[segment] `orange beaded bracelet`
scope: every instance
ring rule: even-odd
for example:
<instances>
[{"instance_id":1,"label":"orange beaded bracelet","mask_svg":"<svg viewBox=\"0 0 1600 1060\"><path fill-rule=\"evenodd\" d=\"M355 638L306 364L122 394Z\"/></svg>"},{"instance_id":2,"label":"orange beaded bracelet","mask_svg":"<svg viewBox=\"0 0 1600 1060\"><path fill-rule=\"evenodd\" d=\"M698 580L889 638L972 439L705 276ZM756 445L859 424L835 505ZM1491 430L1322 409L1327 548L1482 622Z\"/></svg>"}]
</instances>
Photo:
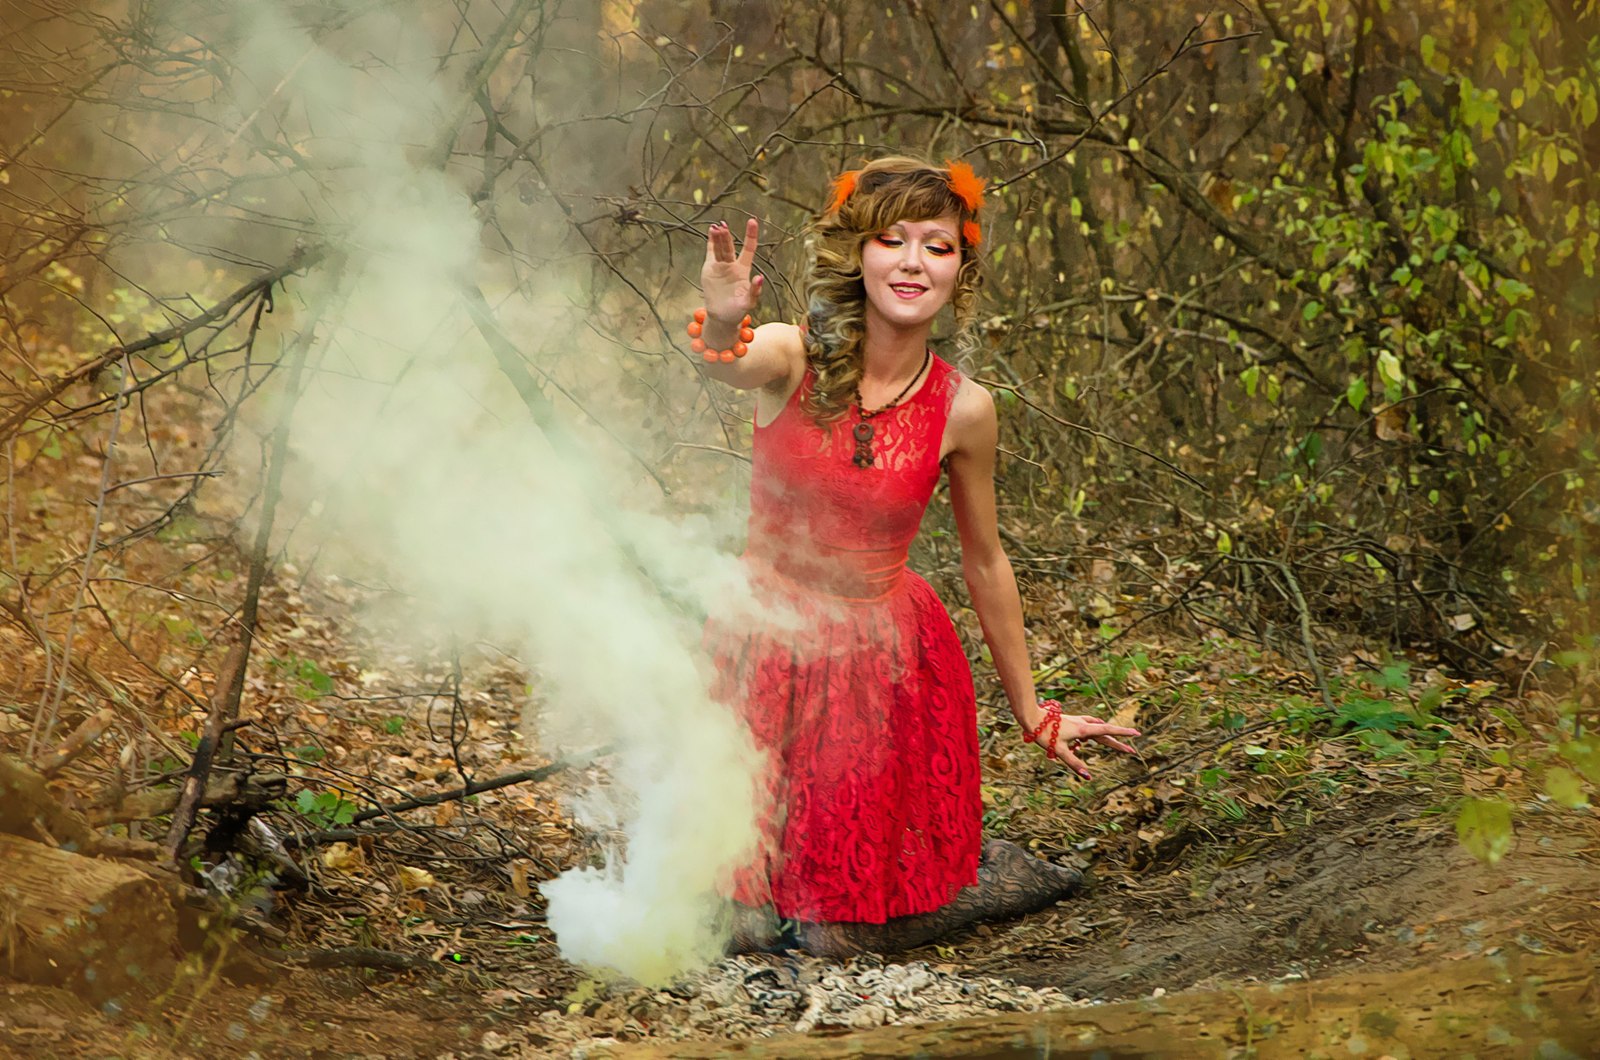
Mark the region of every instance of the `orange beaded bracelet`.
<instances>
[{"instance_id":1,"label":"orange beaded bracelet","mask_svg":"<svg viewBox=\"0 0 1600 1060\"><path fill-rule=\"evenodd\" d=\"M748 344L755 337L750 315L746 314L740 322L737 339L728 349L716 350L709 348L702 338L704 324L708 314L703 306L694 310L692 319L687 328L687 332L691 339L691 349L702 354L705 362L710 363L720 362L729 363L746 355L748 351Z\"/></svg>"}]
</instances>

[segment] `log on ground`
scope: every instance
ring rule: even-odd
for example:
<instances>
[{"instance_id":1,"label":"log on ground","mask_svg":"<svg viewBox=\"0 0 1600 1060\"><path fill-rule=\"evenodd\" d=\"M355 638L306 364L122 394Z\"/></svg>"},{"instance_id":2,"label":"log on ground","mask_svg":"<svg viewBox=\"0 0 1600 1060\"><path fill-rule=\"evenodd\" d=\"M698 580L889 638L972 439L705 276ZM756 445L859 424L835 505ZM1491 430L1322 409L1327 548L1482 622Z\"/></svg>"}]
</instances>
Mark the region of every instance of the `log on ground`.
<instances>
[{"instance_id":1,"label":"log on ground","mask_svg":"<svg viewBox=\"0 0 1600 1060\"><path fill-rule=\"evenodd\" d=\"M0 975L22 980L66 987L97 1002L146 993L170 985L177 943L175 903L170 889L143 871L120 863L75 854L15 836L0 834Z\"/></svg>"}]
</instances>

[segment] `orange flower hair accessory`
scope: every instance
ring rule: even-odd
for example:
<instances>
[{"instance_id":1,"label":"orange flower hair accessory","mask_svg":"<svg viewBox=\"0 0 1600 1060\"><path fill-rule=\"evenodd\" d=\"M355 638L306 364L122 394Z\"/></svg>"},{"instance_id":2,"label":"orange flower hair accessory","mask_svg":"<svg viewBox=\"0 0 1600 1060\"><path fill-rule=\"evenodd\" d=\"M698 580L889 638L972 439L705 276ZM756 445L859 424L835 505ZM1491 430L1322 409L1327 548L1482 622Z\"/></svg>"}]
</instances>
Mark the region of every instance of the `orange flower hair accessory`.
<instances>
[{"instance_id":1,"label":"orange flower hair accessory","mask_svg":"<svg viewBox=\"0 0 1600 1060\"><path fill-rule=\"evenodd\" d=\"M973 220L968 220L962 224L962 236L965 243L970 246L978 246L981 242L982 236L980 224Z\"/></svg>"},{"instance_id":2,"label":"orange flower hair accessory","mask_svg":"<svg viewBox=\"0 0 1600 1060\"><path fill-rule=\"evenodd\" d=\"M978 177L971 166L967 162L959 161L947 161L948 185L952 193L961 200L969 213L976 214L981 209L986 181Z\"/></svg>"},{"instance_id":3,"label":"orange flower hair accessory","mask_svg":"<svg viewBox=\"0 0 1600 1060\"><path fill-rule=\"evenodd\" d=\"M833 195L826 212L834 212L841 208L855 190L860 170L849 170L840 174L833 182Z\"/></svg>"}]
</instances>

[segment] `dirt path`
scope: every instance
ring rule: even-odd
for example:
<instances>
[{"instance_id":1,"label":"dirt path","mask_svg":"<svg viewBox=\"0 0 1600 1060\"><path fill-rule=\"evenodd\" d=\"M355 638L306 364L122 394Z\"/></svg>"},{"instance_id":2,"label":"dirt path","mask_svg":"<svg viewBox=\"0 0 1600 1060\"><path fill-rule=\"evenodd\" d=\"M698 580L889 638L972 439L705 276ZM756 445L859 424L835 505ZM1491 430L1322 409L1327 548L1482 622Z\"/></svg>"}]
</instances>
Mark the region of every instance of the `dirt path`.
<instances>
[{"instance_id":1,"label":"dirt path","mask_svg":"<svg viewBox=\"0 0 1600 1060\"><path fill-rule=\"evenodd\" d=\"M1103 889L1086 911L1060 907L1007 934L1029 940L1025 948L974 960L974 968L1024 983L1059 987L1073 996L1113 1000L1194 986L1325 975L1335 970L1405 967L1424 961L1481 955L1499 946L1517 946L1532 952L1565 952L1581 939L1560 926L1594 924L1600 908L1600 873L1594 870L1594 838L1576 834L1525 838L1516 853L1498 866L1486 867L1464 852L1421 795L1370 794L1353 799L1316 825L1209 856L1227 859L1204 889L1191 890L1191 873L1156 878L1129 888ZM1082 935L1075 946L1052 943Z\"/></svg>"},{"instance_id":2,"label":"dirt path","mask_svg":"<svg viewBox=\"0 0 1600 1060\"><path fill-rule=\"evenodd\" d=\"M883 1013L842 1012L839 1023L915 1022L1100 1001L1171 996L1186 989L1433 967L1445 978L1459 962L1591 952L1600 928L1600 888L1595 821L1545 837L1528 834L1499 866L1485 868L1461 852L1420 795L1374 793L1342 804L1325 819L1240 848L1193 847L1167 873L1101 883L1095 893L1016 924L984 927L948 945L905 954L895 965L923 967L938 982ZM643 1038L724 1041L792 1030L806 998L767 988L787 975L825 982L831 974L883 975L794 958L772 959L769 972L743 965L701 978L701 986L659 991L599 986L543 946L474 948L472 964L431 976L304 968L256 978L239 967L197 998L165 998L159 1012L140 1016L95 1011L63 991L0 982L0 1056L320 1057L567 1056L576 1048ZM951 983L968 999L934 1006L935 986L949 996Z\"/></svg>"}]
</instances>

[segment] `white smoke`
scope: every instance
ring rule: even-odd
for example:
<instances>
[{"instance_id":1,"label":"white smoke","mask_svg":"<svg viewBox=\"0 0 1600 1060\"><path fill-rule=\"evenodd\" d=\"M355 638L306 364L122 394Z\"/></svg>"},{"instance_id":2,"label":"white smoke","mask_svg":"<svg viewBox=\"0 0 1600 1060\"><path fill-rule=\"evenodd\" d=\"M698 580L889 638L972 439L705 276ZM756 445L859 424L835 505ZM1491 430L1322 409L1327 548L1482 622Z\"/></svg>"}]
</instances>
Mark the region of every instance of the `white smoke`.
<instances>
[{"instance_id":1,"label":"white smoke","mask_svg":"<svg viewBox=\"0 0 1600 1060\"><path fill-rule=\"evenodd\" d=\"M596 823L619 823L628 843L603 869L571 872L545 887L549 921L566 957L652 983L716 955L722 942L712 924L715 884L752 844L756 757L743 728L707 695L694 613L728 607L747 594L735 560L714 548L705 529L656 510L623 460L584 459L540 433L462 307L463 282L510 289L497 260L483 251L483 218L467 193L428 161L443 119L457 110L447 78L422 61L439 50L416 22L386 7L352 6L335 55L271 2L243 7L236 124L305 131L296 148L305 165L283 175L273 196L280 209L294 202L315 238L332 244L339 260L296 288L309 308L299 327L323 307L309 361L312 375L292 422L298 491L319 497L322 528L337 526L345 553L385 567L392 580L421 597L456 629L522 645L540 675L554 733L589 746L614 744L616 791L596 793L587 809ZM515 341L538 364L540 333L522 330ZM541 277L541 293L555 297L580 279ZM603 407L610 390L599 385L582 396Z\"/></svg>"}]
</instances>

